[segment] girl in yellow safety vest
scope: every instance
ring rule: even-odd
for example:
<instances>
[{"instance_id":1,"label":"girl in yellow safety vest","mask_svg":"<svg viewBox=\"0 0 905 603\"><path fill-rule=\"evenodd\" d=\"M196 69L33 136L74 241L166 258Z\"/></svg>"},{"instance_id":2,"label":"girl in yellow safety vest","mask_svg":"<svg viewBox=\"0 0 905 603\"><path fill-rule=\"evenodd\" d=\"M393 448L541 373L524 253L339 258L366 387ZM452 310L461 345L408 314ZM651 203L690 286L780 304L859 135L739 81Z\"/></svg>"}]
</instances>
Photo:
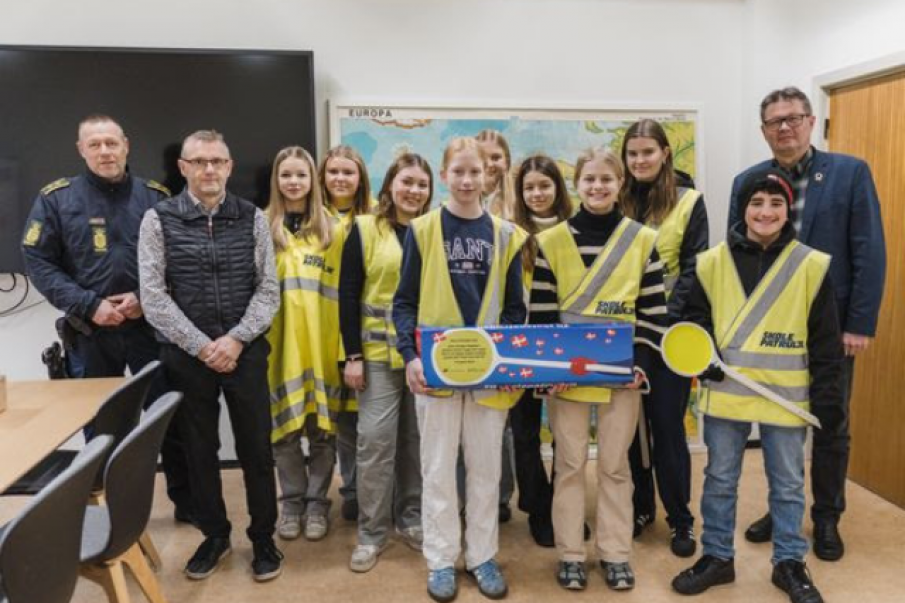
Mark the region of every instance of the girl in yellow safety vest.
<instances>
[{"instance_id":1,"label":"girl in yellow safety vest","mask_svg":"<svg viewBox=\"0 0 905 603\"><path fill-rule=\"evenodd\" d=\"M396 349L396 335L392 320L392 301L399 281L402 258L402 246L411 221L429 209L433 187L433 177L429 164L418 154L403 153L390 165L379 193L377 214L357 216L344 246L340 284L340 322L346 355L345 384L358 393L359 412L357 461L359 513L358 524L358 543L351 556L350 569L362 573L373 568L379 555L388 545L389 530L395 524L396 533L410 547L421 550L423 540L421 522L421 484L419 438L413 395L406 383L402 358Z\"/></svg>"},{"instance_id":2,"label":"girl in yellow safety vest","mask_svg":"<svg viewBox=\"0 0 905 603\"><path fill-rule=\"evenodd\" d=\"M597 478L596 547L607 585L616 591L634 588L635 579L630 563L632 544L632 492L628 453L638 422L641 384L652 365L653 350L647 344L658 345L666 315L661 262L655 246L656 232L623 216L617 207L625 175L620 158L607 149L593 149L580 155L575 165L575 183L582 205L575 217L537 235L538 251L531 293L532 323L596 323L618 321L634 325L634 352L635 380L625 389L612 390L598 387L555 388L548 405L555 446L552 517L559 564L556 579L565 589L580 590L586 588L586 553L583 536L585 496L585 467L587 462L592 407L597 407Z\"/></svg>"},{"instance_id":3,"label":"girl in yellow safety vest","mask_svg":"<svg viewBox=\"0 0 905 603\"><path fill-rule=\"evenodd\" d=\"M423 486L422 509L424 532L423 552L429 567L428 592L437 601L451 601L457 594L456 563L462 549L459 507L456 486L456 457L461 443L466 467L465 562L467 571L476 578L480 591L491 599L505 597L507 586L495 558L498 550L498 503L501 468L501 442L509 408L518 396L498 390L429 391L426 387L423 366L416 347L417 327L458 327L524 323L526 311L523 301L520 249L526 235L519 227L485 213L481 203L487 157L473 138L452 139L443 155L441 178L451 194L447 204L414 220L405 243L401 278L394 302L393 316L398 336L397 348L406 364L407 380L416 397L415 401L421 438L421 455Z\"/></svg>"},{"instance_id":4,"label":"girl in yellow safety vest","mask_svg":"<svg viewBox=\"0 0 905 603\"><path fill-rule=\"evenodd\" d=\"M710 330L724 363L815 416L825 429L833 429L844 419L841 383L843 348L835 299L828 272L830 257L795 241L796 232L789 219L793 190L784 173L775 167L751 173L739 191L740 213L745 219L731 228L727 241L699 255L685 310L686 318ZM745 449L753 424L758 423L768 484L773 546L772 583L788 594L793 603L819 603L823 601L803 563L809 541L801 534L805 507L804 465L807 424L794 414L712 369L702 376L708 385L702 404L704 439L709 451L701 504L703 557L673 580L673 589L684 594L700 594L712 586L735 581L734 542L738 489Z\"/></svg>"},{"instance_id":5,"label":"girl in yellow safety vest","mask_svg":"<svg viewBox=\"0 0 905 603\"><path fill-rule=\"evenodd\" d=\"M554 547L554 540L551 513L553 488L541 455L541 431L543 399L533 390L526 390L520 401L509 413L513 433L515 465L519 494L518 507L528 515L529 529L533 539L539 546ZM517 171L514 180L515 200L513 221L531 235L522 250L522 263L526 291L530 291L537 251L536 235L568 219L573 214L573 206L562 174L554 160L544 155L533 155L524 160ZM528 323L534 323L530 303Z\"/></svg>"},{"instance_id":6,"label":"girl in yellow safety vest","mask_svg":"<svg viewBox=\"0 0 905 603\"><path fill-rule=\"evenodd\" d=\"M363 159L355 149L346 145L339 145L328 150L320 166L320 180L324 193L324 200L328 213L343 226L343 239L358 216L372 213L369 176ZM336 418L337 448L342 483L338 491L342 498L341 515L345 521L357 521L358 513L356 466L357 432L357 403L354 390L343 387L342 406ZM345 352L340 347L339 358L345 359Z\"/></svg>"},{"instance_id":7,"label":"girl in yellow safety vest","mask_svg":"<svg viewBox=\"0 0 905 603\"><path fill-rule=\"evenodd\" d=\"M274 159L271 177L271 193L268 212L276 254L277 273L281 291L281 306L267 335L271 348L268 371L273 429L272 438L281 491L281 515L277 534L284 539L295 539L303 532L308 540L321 540L328 532L329 490L335 463L335 417L340 407L342 381L338 366L339 337L337 292L343 229L326 214L313 160L307 151L299 147L289 147L280 151ZM307 462L300 444L303 434L309 442Z\"/></svg>"},{"instance_id":8,"label":"girl in yellow safety vest","mask_svg":"<svg viewBox=\"0 0 905 603\"><path fill-rule=\"evenodd\" d=\"M625 215L658 231L657 248L663 266L670 325L679 320L694 272L695 256L708 248L708 219L703 197L684 174L677 174L673 168L674 153L663 127L655 120L643 119L628 127L622 146L622 157L627 169L622 207ZM671 550L676 556L687 557L693 555L696 549L693 527L694 519L689 507L691 471L684 421L692 379L675 375L656 357L649 376L651 388L643 397L642 416L630 456L634 486L634 534L636 538L654 519L656 510L654 476L672 533Z\"/></svg>"}]
</instances>

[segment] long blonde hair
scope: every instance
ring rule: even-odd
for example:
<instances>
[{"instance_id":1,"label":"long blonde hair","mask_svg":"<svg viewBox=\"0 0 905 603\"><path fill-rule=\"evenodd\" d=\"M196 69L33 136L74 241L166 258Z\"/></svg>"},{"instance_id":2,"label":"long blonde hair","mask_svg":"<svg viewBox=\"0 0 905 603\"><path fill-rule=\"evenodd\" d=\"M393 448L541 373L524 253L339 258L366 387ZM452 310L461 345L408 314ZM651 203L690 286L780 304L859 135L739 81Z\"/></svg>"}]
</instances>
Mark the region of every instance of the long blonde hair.
<instances>
[{"instance_id":1,"label":"long blonde hair","mask_svg":"<svg viewBox=\"0 0 905 603\"><path fill-rule=\"evenodd\" d=\"M325 185L326 167L330 159L337 158L345 158L356 164L359 175L359 181L351 209L352 217L371 213L370 203L371 199L370 185L368 172L363 159L355 149L347 145L338 145L327 152L320 165L319 176L320 183L323 194L323 199L326 204L332 207L333 200Z\"/></svg>"},{"instance_id":2,"label":"long blonde hair","mask_svg":"<svg viewBox=\"0 0 905 603\"><path fill-rule=\"evenodd\" d=\"M489 213L510 221L514 215L515 198L514 185L512 174L512 158L509 145L504 136L498 131L491 129L484 129L474 137L478 142L494 144L500 147L506 160L506 168L500 176L497 189L489 195L489 201L487 207Z\"/></svg>"},{"instance_id":3,"label":"long blonde hair","mask_svg":"<svg viewBox=\"0 0 905 603\"><path fill-rule=\"evenodd\" d=\"M287 229L283 226L287 209L287 202L279 187L279 170L282 163L288 158L297 158L306 162L310 173L311 187L306 197L302 220L302 225L299 231L293 234L302 239L317 239L322 249L329 247L332 241L332 224L325 210L321 188L318 181L315 162L309 153L301 146L290 146L280 150L275 157L271 171L269 204L267 212L269 219L271 232L276 253L288 248Z\"/></svg>"}]
</instances>

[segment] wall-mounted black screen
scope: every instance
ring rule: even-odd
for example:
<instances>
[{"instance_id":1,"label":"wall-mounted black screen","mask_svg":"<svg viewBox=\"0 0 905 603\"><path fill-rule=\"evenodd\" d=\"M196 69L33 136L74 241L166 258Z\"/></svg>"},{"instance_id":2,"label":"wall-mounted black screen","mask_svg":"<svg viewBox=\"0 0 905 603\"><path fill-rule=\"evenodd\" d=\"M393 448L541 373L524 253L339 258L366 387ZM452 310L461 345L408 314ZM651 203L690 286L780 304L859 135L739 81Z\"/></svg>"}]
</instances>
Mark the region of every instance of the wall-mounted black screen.
<instances>
[{"instance_id":1,"label":"wall-mounted black screen","mask_svg":"<svg viewBox=\"0 0 905 603\"><path fill-rule=\"evenodd\" d=\"M23 227L35 196L41 187L57 178L79 174L85 167L75 148L78 122L87 114L98 113L109 114L121 123L130 141L129 169L138 176L156 179L178 192L184 184L176 166L181 140L194 130L214 128L224 134L235 162L229 189L263 206L267 197L270 162L278 149L298 143L314 153L316 141L315 126L313 57L312 52L241 50L110 49L0 46L0 273L23 271L20 247Z\"/></svg>"}]
</instances>

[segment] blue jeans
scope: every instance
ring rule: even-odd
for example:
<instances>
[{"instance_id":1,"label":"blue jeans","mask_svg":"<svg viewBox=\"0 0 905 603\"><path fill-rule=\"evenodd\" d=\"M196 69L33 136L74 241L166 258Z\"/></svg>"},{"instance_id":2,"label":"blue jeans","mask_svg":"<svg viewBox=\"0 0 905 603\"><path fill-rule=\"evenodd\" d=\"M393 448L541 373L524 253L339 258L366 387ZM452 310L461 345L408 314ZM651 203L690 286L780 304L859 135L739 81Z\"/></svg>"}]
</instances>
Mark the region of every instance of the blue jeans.
<instances>
[{"instance_id":1,"label":"blue jeans","mask_svg":"<svg viewBox=\"0 0 905 603\"><path fill-rule=\"evenodd\" d=\"M701 507L703 522L703 553L725 559L734 559L734 537L739 480L741 473L745 448L751 429L751 423L704 416L704 439L709 451ZM769 488L769 508L773 521L773 563L789 559L803 561L809 545L801 532L805 506L804 477L804 449L806 427L780 427L761 424L760 429L764 462Z\"/></svg>"}]
</instances>

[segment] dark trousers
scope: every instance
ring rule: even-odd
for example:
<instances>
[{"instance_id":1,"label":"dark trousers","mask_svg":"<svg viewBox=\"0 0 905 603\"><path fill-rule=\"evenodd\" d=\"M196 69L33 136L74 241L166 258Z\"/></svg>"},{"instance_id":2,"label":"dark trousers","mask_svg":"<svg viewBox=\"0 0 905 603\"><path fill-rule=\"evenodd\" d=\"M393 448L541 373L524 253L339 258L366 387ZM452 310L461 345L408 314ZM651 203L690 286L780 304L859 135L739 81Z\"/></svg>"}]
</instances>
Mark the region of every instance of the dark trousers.
<instances>
[{"instance_id":1,"label":"dark trousers","mask_svg":"<svg viewBox=\"0 0 905 603\"><path fill-rule=\"evenodd\" d=\"M229 537L231 530L223 497L218 454L221 442L219 437L220 393L224 395L235 440L237 457L243 473L247 505L251 521L246 533L251 540L272 538L277 516L277 500L273 458L270 441L271 423L267 371L269 344L262 336L246 347L239 359L237 367L232 373L223 374L210 370L204 363L173 345L162 345L161 355L170 385L185 395L176 417L186 443L186 454L192 486L193 510L199 527L206 537Z\"/></svg>"},{"instance_id":2,"label":"dark trousers","mask_svg":"<svg viewBox=\"0 0 905 603\"><path fill-rule=\"evenodd\" d=\"M843 403L840 416L829 418L820 407L815 406L811 409L821 420L823 429L813 429L813 440L811 474L812 491L814 500L811 510L812 521L821 521L838 522L846 506L845 489L850 450L850 400L853 386L854 368L854 357L846 357L842 367L841 383ZM834 410L839 413L839 409Z\"/></svg>"},{"instance_id":3,"label":"dark trousers","mask_svg":"<svg viewBox=\"0 0 905 603\"><path fill-rule=\"evenodd\" d=\"M542 400L534 395L533 390L527 390L518 403L510 411L510 421L512 430L515 461L515 476L519 491L518 508L527 514L550 518L553 492L552 480L547 474L541 454L541 428Z\"/></svg>"},{"instance_id":4,"label":"dark trousers","mask_svg":"<svg viewBox=\"0 0 905 603\"><path fill-rule=\"evenodd\" d=\"M145 321L122 328L114 329L99 329L87 336L82 334L76 336L74 349L70 355L72 375L80 377L114 377L124 375L127 366L131 374L136 374L148 363L159 358L160 349L152 328ZM178 425L171 421L162 446L161 459L166 479L168 496L178 508L189 510L191 506L191 496L188 471L182 437ZM145 405L145 409L169 389L164 371L160 371L152 383Z\"/></svg>"},{"instance_id":5,"label":"dark trousers","mask_svg":"<svg viewBox=\"0 0 905 603\"><path fill-rule=\"evenodd\" d=\"M689 508L691 473L691 465L684 424L684 419L692 380L674 374L659 359L654 365L649 376L651 392L643 396L643 419L646 423L649 466L645 467L642 458L642 443L639 430L630 449L629 457L634 485L633 503L635 516L642 515L654 516L656 507L654 481L667 514L667 522L671 527L692 525L694 520Z\"/></svg>"}]
</instances>

